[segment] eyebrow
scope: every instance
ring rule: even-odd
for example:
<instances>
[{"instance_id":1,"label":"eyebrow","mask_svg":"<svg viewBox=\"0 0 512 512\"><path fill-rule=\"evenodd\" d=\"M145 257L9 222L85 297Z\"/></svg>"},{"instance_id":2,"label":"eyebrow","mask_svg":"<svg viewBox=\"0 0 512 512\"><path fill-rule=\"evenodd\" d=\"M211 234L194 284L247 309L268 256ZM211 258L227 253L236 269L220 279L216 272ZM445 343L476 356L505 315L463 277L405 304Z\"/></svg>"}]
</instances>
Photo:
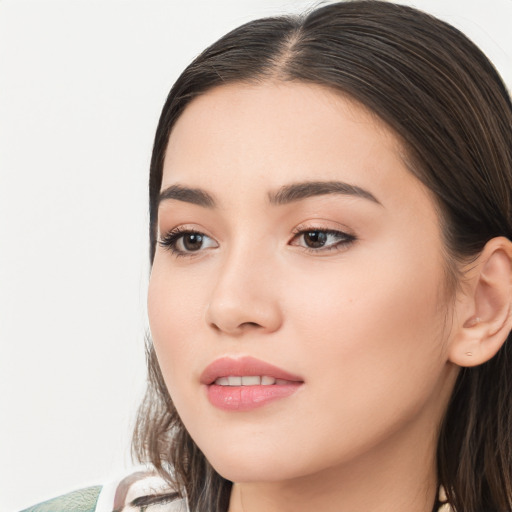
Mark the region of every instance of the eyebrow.
<instances>
[{"instance_id":1,"label":"eyebrow","mask_svg":"<svg viewBox=\"0 0 512 512\"><path fill-rule=\"evenodd\" d=\"M311 181L292 184L283 186L275 193L269 193L269 199L271 204L276 205L282 205L301 200L307 198L321 195L338 194L354 196L369 200L377 204L382 206L379 200L369 191L360 187L343 182L337 181Z\"/></svg>"},{"instance_id":2,"label":"eyebrow","mask_svg":"<svg viewBox=\"0 0 512 512\"><path fill-rule=\"evenodd\" d=\"M338 181L307 181L285 185L275 192L269 192L268 198L271 205L283 205L316 196L332 194L338 194L359 197L373 202L382 206L380 202L371 192L358 186ZM212 195L201 189L188 187L180 185L171 185L159 193L158 204L166 200L176 200L190 203L210 209L216 207L216 202Z\"/></svg>"},{"instance_id":3,"label":"eyebrow","mask_svg":"<svg viewBox=\"0 0 512 512\"><path fill-rule=\"evenodd\" d=\"M166 200L176 200L190 203L207 208L214 208L216 205L214 198L207 192L201 189L187 187L179 185L172 185L160 192L158 199L158 204Z\"/></svg>"}]
</instances>

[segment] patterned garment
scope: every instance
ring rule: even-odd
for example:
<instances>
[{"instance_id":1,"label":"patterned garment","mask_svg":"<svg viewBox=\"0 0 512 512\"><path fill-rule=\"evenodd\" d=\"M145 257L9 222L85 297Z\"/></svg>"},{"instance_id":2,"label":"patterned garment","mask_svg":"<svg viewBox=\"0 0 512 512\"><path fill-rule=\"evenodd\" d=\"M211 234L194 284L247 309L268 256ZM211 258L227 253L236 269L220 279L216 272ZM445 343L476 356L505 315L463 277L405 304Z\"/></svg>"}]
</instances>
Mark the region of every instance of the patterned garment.
<instances>
[{"instance_id":1,"label":"patterned garment","mask_svg":"<svg viewBox=\"0 0 512 512\"><path fill-rule=\"evenodd\" d=\"M56 498L34 506L24 510L23 512L72 512L95 512L96 506L102 487L101 486L97 486L79 490L73 492Z\"/></svg>"},{"instance_id":2,"label":"patterned garment","mask_svg":"<svg viewBox=\"0 0 512 512\"><path fill-rule=\"evenodd\" d=\"M152 472L134 472L110 485L91 487L75 491L28 508L21 512L188 512L188 508L184 499L161 500L157 503L142 505L136 504L146 497L172 493L165 481Z\"/></svg>"},{"instance_id":3,"label":"patterned garment","mask_svg":"<svg viewBox=\"0 0 512 512\"><path fill-rule=\"evenodd\" d=\"M112 484L103 487L99 486L78 490L31 507L21 512L189 512L186 501L182 499L172 499L160 500L156 503L142 504L137 503L152 496L156 497L160 495L172 493L165 481L154 473L146 472L135 472ZM453 512L452 508L446 500L446 494L441 486L438 499L440 505L436 512Z\"/></svg>"}]
</instances>

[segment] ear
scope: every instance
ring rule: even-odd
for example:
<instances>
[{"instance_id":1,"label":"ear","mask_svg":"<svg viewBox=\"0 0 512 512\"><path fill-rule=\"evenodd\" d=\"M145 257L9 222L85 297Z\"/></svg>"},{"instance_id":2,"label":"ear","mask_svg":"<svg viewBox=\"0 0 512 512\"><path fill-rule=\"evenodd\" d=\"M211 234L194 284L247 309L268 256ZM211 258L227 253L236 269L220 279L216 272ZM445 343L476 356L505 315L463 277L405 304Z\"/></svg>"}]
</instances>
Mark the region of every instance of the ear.
<instances>
[{"instance_id":1,"label":"ear","mask_svg":"<svg viewBox=\"0 0 512 512\"><path fill-rule=\"evenodd\" d=\"M459 366L466 367L476 366L484 363L493 357L505 342L512 327L512 242L504 237L498 237L490 240L486 245L476 261L471 263L463 283L463 290L458 294L454 324L455 331L452 337L449 350L449 360Z\"/></svg>"}]
</instances>

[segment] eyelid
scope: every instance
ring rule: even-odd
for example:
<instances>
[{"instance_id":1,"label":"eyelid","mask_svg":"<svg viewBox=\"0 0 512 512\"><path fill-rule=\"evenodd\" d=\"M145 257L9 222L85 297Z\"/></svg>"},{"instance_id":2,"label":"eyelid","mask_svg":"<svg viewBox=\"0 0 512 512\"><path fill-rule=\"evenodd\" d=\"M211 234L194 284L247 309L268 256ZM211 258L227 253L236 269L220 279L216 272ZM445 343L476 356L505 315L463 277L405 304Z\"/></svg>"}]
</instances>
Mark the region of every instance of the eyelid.
<instances>
[{"instance_id":1,"label":"eyelid","mask_svg":"<svg viewBox=\"0 0 512 512\"><path fill-rule=\"evenodd\" d=\"M203 230L191 227L185 225L181 225L169 230L164 234L159 233L158 240L159 245L176 257L186 257L190 258L202 255L206 250L218 247L218 243L214 238L207 234ZM178 249L177 245L183 237L188 234L194 234L201 235L203 238L214 242L215 246L201 247L197 251L191 250L186 250Z\"/></svg>"},{"instance_id":2,"label":"eyelid","mask_svg":"<svg viewBox=\"0 0 512 512\"><path fill-rule=\"evenodd\" d=\"M320 226L315 222L311 224L304 223L293 229L293 236L289 244L295 246L296 246L309 253L318 254L327 253L333 251L340 251L346 249L350 245L357 241L357 237L345 227L336 228ZM309 232L317 232L337 236L341 239L337 242L329 245L315 248L301 245L292 242L300 236L304 235Z\"/></svg>"},{"instance_id":3,"label":"eyelid","mask_svg":"<svg viewBox=\"0 0 512 512\"><path fill-rule=\"evenodd\" d=\"M326 231L337 232L352 236L356 236L349 227L340 223L319 218L314 218L309 221L306 221L299 224L292 230L295 234L306 231L312 231L316 230L321 231Z\"/></svg>"},{"instance_id":4,"label":"eyelid","mask_svg":"<svg viewBox=\"0 0 512 512\"><path fill-rule=\"evenodd\" d=\"M293 236L287 245L299 247L301 250L318 255L332 251L340 251L345 249L357 240L357 237L345 227L336 228L321 226L315 222L310 224L306 223L299 225L292 230ZM206 233L204 229L199 229L185 225L181 225L169 230L163 235L159 232L158 243L159 245L176 257L186 257L190 258L203 255L207 250L220 247L218 242L211 236ZM333 242L316 247L309 247L296 242L300 237L313 232L321 233L338 239ZM183 242L184 236L194 234L200 235L203 239L200 247L196 250L190 250L178 248L178 244ZM208 245L204 246L204 241L209 241Z\"/></svg>"}]
</instances>

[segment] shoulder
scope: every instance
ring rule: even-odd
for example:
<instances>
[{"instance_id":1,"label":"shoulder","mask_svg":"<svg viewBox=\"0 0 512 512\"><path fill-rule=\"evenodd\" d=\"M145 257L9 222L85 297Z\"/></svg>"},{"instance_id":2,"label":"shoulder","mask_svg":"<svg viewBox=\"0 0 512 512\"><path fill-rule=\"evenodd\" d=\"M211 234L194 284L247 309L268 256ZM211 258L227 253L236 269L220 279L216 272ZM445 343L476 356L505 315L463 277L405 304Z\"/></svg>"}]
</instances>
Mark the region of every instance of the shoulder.
<instances>
[{"instance_id":1,"label":"shoulder","mask_svg":"<svg viewBox=\"0 0 512 512\"><path fill-rule=\"evenodd\" d=\"M94 512L102 488L101 485L78 490L44 502L36 505L24 510L23 512Z\"/></svg>"}]
</instances>

